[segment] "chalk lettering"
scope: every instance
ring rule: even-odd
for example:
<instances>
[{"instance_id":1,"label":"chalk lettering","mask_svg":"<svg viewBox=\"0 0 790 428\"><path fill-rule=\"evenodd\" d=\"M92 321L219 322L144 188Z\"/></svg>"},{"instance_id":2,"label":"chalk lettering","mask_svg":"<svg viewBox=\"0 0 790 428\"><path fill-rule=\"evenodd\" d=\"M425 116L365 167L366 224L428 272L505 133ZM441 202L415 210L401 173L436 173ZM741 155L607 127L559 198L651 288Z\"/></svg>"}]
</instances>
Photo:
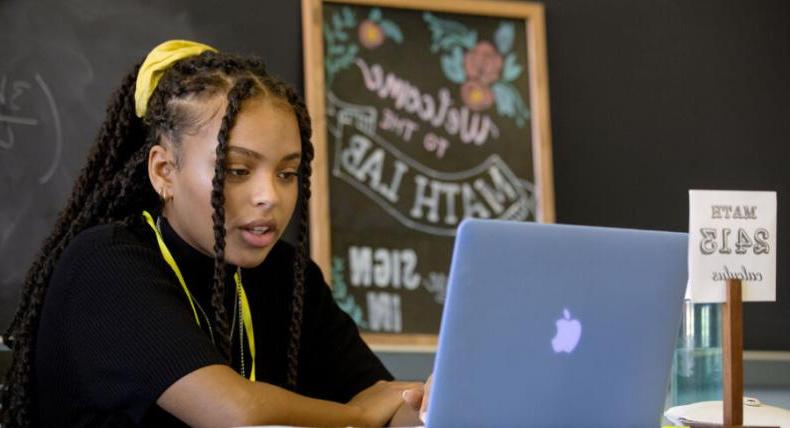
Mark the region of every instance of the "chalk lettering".
<instances>
[{"instance_id":1,"label":"chalk lettering","mask_svg":"<svg viewBox=\"0 0 790 428\"><path fill-rule=\"evenodd\" d=\"M517 178L498 155L491 155L480 164L467 170L447 173L432 169L406 156L391 144L377 135L352 134L347 141L340 137L336 146L332 174L350 184L375 202L391 215L407 227L433 234L453 236L459 221L465 217L498 218L516 220L525 220L534 206L528 195L532 192L531 183Z\"/></svg>"},{"instance_id":2,"label":"chalk lettering","mask_svg":"<svg viewBox=\"0 0 790 428\"><path fill-rule=\"evenodd\" d=\"M433 224L440 220L439 212L443 207L446 212L443 221L447 224L454 224L458 222L456 211L457 200L456 195L461 194L462 217L470 217L489 218L493 214L479 198L475 188L488 192L490 188L479 177L474 183L474 187L469 183L460 183L444 182L416 174L415 179L416 189L414 203L410 212L411 217L418 220L424 218ZM497 203L493 210L498 214L504 212L504 207ZM496 202L496 196L492 193L486 193L484 198ZM444 205L442 205L442 196L444 196ZM423 208L428 209L424 214Z\"/></svg>"},{"instance_id":3,"label":"chalk lettering","mask_svg":"<svg viewBox=\"0 0 790 428\"><path fill-rule=\"evenodd\" d=\"M408 290L413 290L419 287L421 279L419 273L415 272L418 260L416 250L406 248L401 250L393 249L351 246L348 253L350 273L350 282L353 287L369 287L374 285L379 288L390 287L396 289L404 288Z\"/></svg>"},{"instance_id":4,"label":"chalk lettering","mask_svg":"<svg viewBox=\"0 0 790 428\"><path fill-rule=\"evenodd\" d=\"M437 128L443 127L450 136L458 136L463 143L485 144L489 138L499 138L499 130L490 117L476 112L472 114L466 106L460 108L452 107L453 101L448 90L442 87L437 93L439 107L437 111L436 107L437 103L431 95L421 93L419 88L391 72L385 73L380 64L369 65L359 57L355 62L361 72L366 89L376 94L379 98L392 100L396 109L405 111L415 115L425 122Z\"/></svg>"},{"instance_id":5,"label":"chalk lettering","mask_svg":"<svg viewBox=\"0 0 790 428\"><path fill-rule=\"evenodd\" d=\"M437 158L443 158L446 151L450 144L445 138L438 136L431 132L428 132L424 138L423 145L426 150L432 152L436 154Z\"/></svg>"},{"instance_id":6,"label":"chalk lettering","mask_svg":"<svg viewBox=\"0 0 790 428\"><path fill-rule=\"evenodd\" d=\"M507 201L511 201L517 198L517 193L511 184L506 181L499 170L492 166L489 170L489 175L493 184L493 188L482 178L478 178L474 183L475 188L492 208L496 212L501 212L505 209L504 205Z\"/></svg>"},{"instance_id":7,"label":"chalk lettering","mask_svg":"<svg viewBox=\"0 0 790 428\"><path fill-rule=\"evenodd\" d=\"M368 324L371 331L380 331L396 333L402 331L401 301L399 294L383 292L367 292Z\"/></svg>"},{"instance_id":8,"label":"chalk lettering","mask_svg":"<svg viewBox=\"0 0 790 428\"><path fill-rule=\"evenodd\" d=\"M396 159L392 165L393 170L389 183L382 182L384 170L385 154L384 149L376 148L368 156L368 152L372 146L372 142L367 138L361 135L355 135L350 138L349 145L342 151L341 160L344 169L361 182L366 183L369 187L392 203L396 203L399 199L398 192L403 176L409 169L406 164Z\"/></svg>"},{"instance_id":9,"label":"chalk lettering","mask_svg":"<svg viewBox=\"0 0 790 428\"><path fill-rule=\"evenodd\" d=\"M387 108L383 108L383 115L379 123L379 127L383 130L391 131L401 138L405 141L410 141L413 132L419 129L419 126L412 120L405 118L401 118L394 112Z\"/></svg>"}]
</instances>

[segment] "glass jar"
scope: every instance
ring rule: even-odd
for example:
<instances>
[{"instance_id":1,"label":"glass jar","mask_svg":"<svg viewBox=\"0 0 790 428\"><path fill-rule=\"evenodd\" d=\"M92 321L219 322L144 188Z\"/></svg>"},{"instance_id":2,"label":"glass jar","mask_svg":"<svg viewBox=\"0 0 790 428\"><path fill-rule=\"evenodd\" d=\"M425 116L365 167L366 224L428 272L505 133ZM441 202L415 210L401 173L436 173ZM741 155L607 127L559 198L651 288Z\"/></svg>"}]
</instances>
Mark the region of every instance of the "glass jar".
<instances>
[{"instance_id":1,"label":"glass jar","mask_svg":"<svg viewBox=\"0 0 790 428\"><path fill-rule=\"evenodd\" d=\"M669 405L674 406L704 401L722 400L722 365L721 304L694 304L687 299L684 303L682 321L675 349L670 384Z\"/></svg>"}]
</instances>

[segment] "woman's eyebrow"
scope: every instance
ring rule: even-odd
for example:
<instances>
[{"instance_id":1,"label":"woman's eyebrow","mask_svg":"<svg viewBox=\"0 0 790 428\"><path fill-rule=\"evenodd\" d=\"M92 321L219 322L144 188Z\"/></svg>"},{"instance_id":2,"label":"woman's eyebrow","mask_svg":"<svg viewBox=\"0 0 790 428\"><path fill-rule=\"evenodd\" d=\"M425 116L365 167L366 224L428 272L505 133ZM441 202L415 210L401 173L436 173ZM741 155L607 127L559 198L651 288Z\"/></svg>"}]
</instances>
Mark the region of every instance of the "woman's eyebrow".
<instances>
[{"instance_id":1,"label":"woman's eyebrow","mask_svg":"<svg viewBox=\"0 0 790 428\"><path fill-rule=\"evenodd\" d=\"M245 156L252 157L256 159L264 158L261 154L252 150L237 146L228 146L228 153L232 152L236 152L238 154Z\"/></svg>"},{"instance_id":2,"label":"woman's eyebrow","mask_svg":"<svg viewBox=\"0 0 790 428\"><path fill-rule=\"evenodd\" d=\"M301 153L299 152L295 152L285 156L282 160L282 162L286 162L294 160L300 160L301 158Z\"/></svg>"},{"instance_id":3,"label":"woman's eyebrow","mask_svg":"<svg viewBox=\"0 0 790 428\"><path fill-rule=\"evenodd\" d=\"M261 154L252 150L238 146L228 146L228 152L234 152L240 155L245 156L251 157L257 159L261 159L265 157ZM282 158L281 162L286 162L294 160L299 160L301 157L301 152L294 152L287 155Z\"/></svg>"}]
</instances>

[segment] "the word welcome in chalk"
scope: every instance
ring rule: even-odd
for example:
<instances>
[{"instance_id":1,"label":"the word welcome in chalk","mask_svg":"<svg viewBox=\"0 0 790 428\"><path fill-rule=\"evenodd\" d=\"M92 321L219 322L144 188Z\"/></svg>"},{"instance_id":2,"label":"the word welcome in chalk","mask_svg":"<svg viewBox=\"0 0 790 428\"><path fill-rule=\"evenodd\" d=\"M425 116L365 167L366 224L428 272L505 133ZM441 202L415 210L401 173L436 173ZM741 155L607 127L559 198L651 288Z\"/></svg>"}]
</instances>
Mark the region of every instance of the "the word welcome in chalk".
<instances>
[{"instance_id":1,"label":"the word welcome in chalk","mask_svg":"<svg viewBox=\"0 0 790 428\"><path fill-rule=\"evenodd\" d=\"M458 136L463 143L485 144L489 137L495 138L499 137L499 130L488 115L482 115L478 113L471 113L467 107L456 108L452 106L454 102L449 90L445 88L440 88L436 97L422 93L418 87L390 72L385 74L383 68L377 64L370 66L362 59L357 59L355 63L361 70L366 88L375 93L379 98L393 100L395 108L417 115L420 119L436 128L442 128L451 136Z\"/></svg>"}]
</instances>

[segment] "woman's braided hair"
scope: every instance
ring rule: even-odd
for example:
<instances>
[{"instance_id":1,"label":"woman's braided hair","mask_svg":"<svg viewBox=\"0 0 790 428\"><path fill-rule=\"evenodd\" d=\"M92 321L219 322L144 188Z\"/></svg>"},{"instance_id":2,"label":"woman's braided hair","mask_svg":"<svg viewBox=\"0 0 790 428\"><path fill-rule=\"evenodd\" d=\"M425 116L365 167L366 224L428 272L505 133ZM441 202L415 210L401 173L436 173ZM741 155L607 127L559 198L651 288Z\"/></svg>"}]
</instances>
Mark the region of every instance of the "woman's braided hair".
<instances>
[{"instance_id":1,"label":"woman's braided hair","mask_svg":"<svg viewBox=\"0 0 790 428\"><path fill-rule=\"evenodd\" d=\"M136 224L141 221L141 210L161 211L161 200L148 181L147 161L149 151L165 135L176 145L176 164L180 137L202 123L196 101L223 94L227 96L227 105L218 135L217 156L211 194L215 260L211 302L215 318L214 326L220 351L230 361L230 331L227 312L222 302L225 291L224 166L229 136L244 100L253 97L264 97L287 103L297 118L300 133L302 156L299 168L299 226L297 248L294 264L294 280L288 354L287 387L296 389L304 288L304 273L307 261L307 202L310 196L311 161L313 157L310 119L303 101L288 85L269 75L260 59L213 52L205 52L177 62L165 73L151 97L146 114L142 120L135 115L135 81L140 65L135 66L112 97L95 144L64 208L59 214L53 231L45 240L37 257L27 274L19 307L5 335L13 351L11 365L3 381L0 421L8 428L30 426L33 422L32 368L35 339L43 301L52 272L61 254L76 235L94 225L110 223Z\"/></svg>"}]
</instances>

